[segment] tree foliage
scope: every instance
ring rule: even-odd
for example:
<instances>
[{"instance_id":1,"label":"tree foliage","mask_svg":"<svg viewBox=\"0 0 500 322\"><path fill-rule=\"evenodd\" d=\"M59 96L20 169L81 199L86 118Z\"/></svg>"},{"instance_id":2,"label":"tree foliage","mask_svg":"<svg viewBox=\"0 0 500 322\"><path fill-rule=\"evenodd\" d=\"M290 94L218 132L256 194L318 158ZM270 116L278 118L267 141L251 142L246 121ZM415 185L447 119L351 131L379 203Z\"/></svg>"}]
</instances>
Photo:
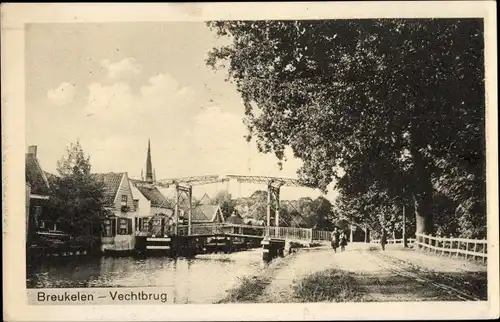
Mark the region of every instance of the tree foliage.
<instances>
[{"instance_id":1,"label":"tree foliage","mask_svg":"<svg viewBox=\"0 0 500 322\"><path fill-rule=\"evenodd\" d=\"M236 205L236 201L232 199L232 198L231 194L227 191L223 190L218 192L212 201L212 204L216 205L220 205L222 213L226 216L230 216L235 210Z\"/></svg>"},{"instance_id":2,"label":"tree foliage","mask_svg":"<svg viewBox=\"0 0 500 322\"><path fill-rule=\"evenodd\" d=\"M282 161L286 147L291 147L295 156L304 161L298 175L304 183L325 190L334 179L337 183L337 189L349 199L360 194L369 204L375 204L378 196L386 196L387 208L394 199L405 199L408 193L414 210L417 231L430 233L433 229L433 196L438 186L449 192L466 213L484 217L485 192L484 77L483 21L476 19L376 19L370 20L260 21L214 21L207 24L221 37L230 37L232 43L211 49L206 63L216 69L226 68L229 81L234 82L244 101L249 138L256 137L260 152L272 152Z\"/></svg>"},{"instance_id":3,"label":"tree foliage","mask_svg":"<svg viewBox=\"0 0 500 322\"><path fill-rule=\"evenodd\" d=\"M52 183L53 195L50 200L50 213L53 220L57 220L64 231L76 236L93 234L100 235L100 221L105 212L104 205L104 188L102 184L94 179L91 174L91 170L90 157L86 157L78 140L75 144L71 144L67 150L67 154L60 159L57 164L57 169L58 175L52 178Z\"/></svg>"}]
</instances>

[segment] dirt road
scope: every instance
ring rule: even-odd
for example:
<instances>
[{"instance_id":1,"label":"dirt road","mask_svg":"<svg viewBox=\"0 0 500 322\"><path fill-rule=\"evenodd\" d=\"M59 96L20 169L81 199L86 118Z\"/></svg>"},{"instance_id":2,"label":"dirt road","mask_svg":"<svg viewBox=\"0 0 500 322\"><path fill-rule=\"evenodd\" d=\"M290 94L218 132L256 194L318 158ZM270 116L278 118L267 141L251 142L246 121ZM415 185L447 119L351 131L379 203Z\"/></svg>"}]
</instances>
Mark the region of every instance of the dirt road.
<instances>
[{"instance_id":1,"label":"dirt road","mask_svg":"<svg viewBox=\"0 0 500 322\"><path fill-rule=\"evenodd\" d=\"M259 303L286 303L303 301L297 293L294 287L306 278L314 274L321 276L322 272L333 270L349 275L353 285L355 283L356 301L370 302L377 301L437 301L450 300L463 301L486 300L486 266L462 260L439 256L409 249L404 249L399 245L389 245L385 252L381 251L377 245L361 244L350 244L345 252L335 253L328 247L305 249L283 260L281 264L268 273L270 277L269 282L260 294L253 301ZM324 283L320 280L318 288Z\"/></svg>"}]
</instances>

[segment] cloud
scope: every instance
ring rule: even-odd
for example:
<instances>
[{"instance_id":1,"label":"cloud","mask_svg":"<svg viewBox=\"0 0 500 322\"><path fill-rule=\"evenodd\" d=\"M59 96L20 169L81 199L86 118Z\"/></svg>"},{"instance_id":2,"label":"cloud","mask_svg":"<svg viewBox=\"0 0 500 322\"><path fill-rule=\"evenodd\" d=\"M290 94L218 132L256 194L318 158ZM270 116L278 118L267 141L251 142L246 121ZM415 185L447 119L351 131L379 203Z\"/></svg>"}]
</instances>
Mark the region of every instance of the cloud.
<instances>
[{"instance_id":1,"label":"cloud","mask_svg":"<svg viewBox=\"0 0 500 322\"><path fill-rule=\"evenodd\" d=\"M155 119L168 115L173 117L173 114L177 114L190 105L193 100L195 92L190 88L181 86L171 75L164 73L160 73L150 78L147 84L141 87L137 93L135 93L128 82L118 82L111 85L104 85L100 83L94 83L89 86L89 94L87 98L86 113L94 115L99 118L108 120L112 118L118 122L125 123L135 124L138 119L145 118L148 120Z\"/></svg>"},{"instance_id":2,"label":"cloud","mask_svg":"<svg viewBox=\"0 0 500 322\"><path fill-rule=\"evenodd\" d=\"M71 103L74 99L76 92L75 85L66 82L62 82L57 88L48 90L47 95L48 99L55 103L56 104L61 106L64 105Z\"/></svg>"},{"instance_id":3,"label":"cloud","mask_svg":"<svg viewBox=\"0 0 500 322\"><path fill-rule=\"evenodd\" d=\"M89 85L89 90L88 103L86 107L87 113L92 114L98 114L105 118L124 111L131 112L137 98L132 95L130 86L126 83L118 83L111 85L103 85L99 83L93 83Z\"/></svg>"},{"instance_id":4,"label":"cloud","mask_svg":"<svg viewBox=\"0 0 500 322\"><path fill-rule=\"evenodd\" d=\"M198 155L197 161L203 160L202 165L198 165L196 168L204 168L209 172L217 172L256 175L262 175L296 177L296 171L301 165L300 161L294 159L284 163L283 169L279 169L277 158L271 154L262 154L258 152L255 142L246 142L245 135L247 134L247 130L242 121L242 116L226 112L222 107L216 106L211 106L202 113L198 114L191 129L187 129L184 135L190 139L190 147L192 151Z\"/></svg>"},{"instance_id":5,"label":"cloud","mask_svg":"<svg viewBox=\"0 0 500 322\"><path fill-rule=\"evenodd\" d=\"M101 60L101 65L107 69L109 78L115 80L123 79L142 72L142 67L139 63L138 65L133 58L126 58L122 60L114 63L112 63L107 59Z\"/></svg>"}]
</instances>

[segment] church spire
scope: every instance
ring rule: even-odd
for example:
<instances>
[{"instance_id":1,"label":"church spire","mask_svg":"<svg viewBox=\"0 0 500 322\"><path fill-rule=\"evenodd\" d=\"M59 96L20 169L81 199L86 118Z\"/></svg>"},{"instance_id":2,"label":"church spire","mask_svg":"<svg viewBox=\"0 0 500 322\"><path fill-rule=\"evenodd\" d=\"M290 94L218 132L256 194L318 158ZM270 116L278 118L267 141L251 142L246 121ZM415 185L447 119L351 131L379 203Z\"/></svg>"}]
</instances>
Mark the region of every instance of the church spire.
<instances>
[{"instance_id":1,"label":"church spire","mask_svg":"<svg viewBox=\"0 0 500 322\"><path fill-rule=\"evenodd\" d=\"M148 138L148 147L146 165L146 181L151 183L154 182L152 166L151 155L150 141Z\"/></svg>"}]
</instances>

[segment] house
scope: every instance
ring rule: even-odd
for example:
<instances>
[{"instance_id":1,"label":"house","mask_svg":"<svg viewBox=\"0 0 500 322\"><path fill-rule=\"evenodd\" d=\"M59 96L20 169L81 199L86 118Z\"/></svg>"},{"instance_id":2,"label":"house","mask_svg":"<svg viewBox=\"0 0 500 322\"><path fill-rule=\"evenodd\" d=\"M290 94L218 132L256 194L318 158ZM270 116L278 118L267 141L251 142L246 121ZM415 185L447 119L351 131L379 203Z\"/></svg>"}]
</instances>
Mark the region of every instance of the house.
<instances>
[{"instance_id":1,"label":"house","mask_svg":"<svg viewBox=\"0 0 500 322\"><path fill-rule=\"evenodd\" d=\"M224 223L225 219L222 213L221 209L219 205L200 205L192 209L191 222L193 224L220 223Z\"/></svg>"},{"instance_id":2,"label":"house","mask_svg":"<svg viewBox=\"0 0 500 322\"><path fill-rule=\"evenodd\" d=\"M152 184L138 180L130 179L133 197L136 209L137 209L137 217L136 230L141 231L148 231L147 223L153 216L157 215L166 217L169 223L175 222L174 213L174 209L175 205L173 200L167 199L159 190L159 189Z\"/></svg>"},{"instance_id":3,"label":"house","mask_svg":"<svg viewBox=\"0 0 500 322\"><path fill-rule=\"evenodd\" d=\"M104 187L104 193L105 209L108 215L104 223L102 241L103 251L119 251L132 250L135 245L135 234L134 236L137 215L132 192L130 181L126 172L119 173L101 173L91 174L96 181L103 183Z\"/></svg>"},{"instance_id":4,"label":"house","mask_svg":"<svg viewBox=\"0 0 500 322\"><path fill-rule=\"evenodd\" d=\"M48 223L42 219L47 212L48 202L50 198L51 190L49 182L37 158L37 146L29 146L28 151L25 156L25 170L27 213L26 227L27 229L27 242L30 242L36 231L40 229L57 230L57 223Z\"/></svg>"},{"instance_id":5,"label":"house","mask_svg":"<svg viewBox=\"0 0 500 322\"><path fill-rule=\"evenodd\" d=\"M174 201L168 199L160 192L158 188L151 184L144 183L138 180L130 179L132 191L133 198L135 202L136 206L138 210L138 216L143 217L151 216L155 214L161 213L165 213L173 210L174 206Z\"/></svg>"}]
</instances>

